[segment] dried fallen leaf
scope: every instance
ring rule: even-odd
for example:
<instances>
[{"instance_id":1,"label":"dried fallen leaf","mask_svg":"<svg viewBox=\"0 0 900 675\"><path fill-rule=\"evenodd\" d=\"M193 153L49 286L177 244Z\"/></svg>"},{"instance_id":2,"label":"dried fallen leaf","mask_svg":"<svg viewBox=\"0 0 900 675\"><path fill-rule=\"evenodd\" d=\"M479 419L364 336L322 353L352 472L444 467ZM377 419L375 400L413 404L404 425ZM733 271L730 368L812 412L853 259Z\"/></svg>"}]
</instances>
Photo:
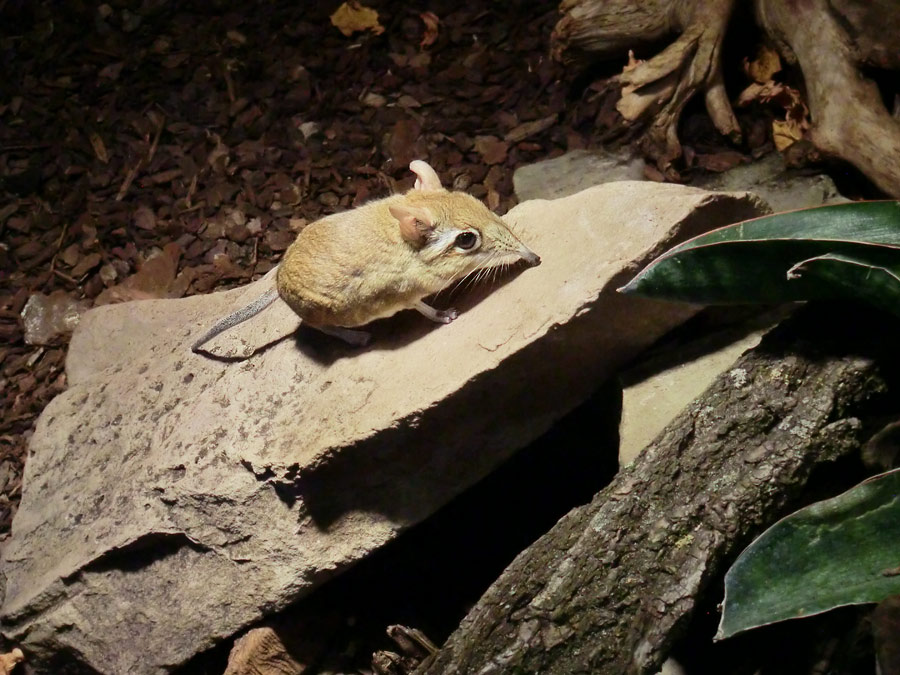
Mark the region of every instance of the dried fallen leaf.
<instances>
[{"instance_id":1,"label":"dried fallen leaf","mask_svg":"<svg viewBox=\"0 0 900 675\"><path fill-rule=\"evenodd\" d=\"M784 108L785 112L785 120L779 120L773 121L773 140L777 149L782 151L799 140L803 139L805 134L810 129L809 112L800 92L796 89L770 80L764 83L754 83L747 87L739 96L737 102L741 106L745 106L752 102L767 103L773 103Z\"/></svg>"},{"instance_id":2,"label":"dried fallen leaf","mask_svg":"<svg viewBox=\"0 0 900 675\"><path fill-rule=\"evenodd\" d=\"M182 171L179 169L170 169L148 176L144 179L144 183L155 184L163 184L168 183L182 176Z\"/></svg>"},{"instance_id":3,"label":"dried fallen leaf","mask_svg":"<svg viewBox=\"0 0 900 675\"><path fill-rule=\"evenodd\" d=\"M384 136L382 143L382 148L387 155L393 159L395 165L404 167L408 166L409 162L418 157L424 156L427 150L422 132L422 125L416 120L412 118L400 118Z\"/></svg>"},{"instance_id":4,"label":"dried fallen leaf","mask_svg":"<svg viewBox=\"0 0 900 675\"><path fill-rule=\"evenodd\" d=\"M134 211L134 225L140 229L147 231L153 231L156 225L156 216L153 210L145 205L141 205Z\"/></svg>"},{"instance_id":5,"label":"dried fallen leaf","mask_svg":"<svg viewBox=\"0 0 900 675\"><path fill-rule=\"evenodd\" d=\"M489 209L495 211L497 210L500 204L500 194L494 189L492 188L488 190L486 202Z\"/></svg>"},{"instance_id":6,"label":"dried fallen leaf","mask_svg":"<svg viewBox=\"0 0 900 675\"><path fill-rule=\"evenodd\" d=\"M167 69L173 69L177 68L190 58L190 52L180 52L168 55L162 60L163 67Z\"/></svg>"},{"instance_id":7,"label":"dried fallen leaf","mask_svg":"<svg viewBox=\"0 0 900 675\"><path fill-rule=\"evenodd\" d=\"M508 143L493 136L477 136L474 145L475 150L481 155L486 164L493 165L502 163L506 160L508 149Z\"/></svg>"},{"instance_id":8,"label":"dried fallen leaf","mask_svg":"<svg viewBox=\"0 0 900 675\"><path fill-rule=\"evenodd\" d=\"M341 5L330 17L332 24L340 30L342 34L349 37L355 32L369 30L378 35L384 32L384 27L379 24L377 11L362 5L355 0L349 0Z\"/></svg>"},{"instance_id":9,"label":"dried fallen leaf","mask_svg":"<svg viewBox=\"0 0 900 675\"><path fill-rule=\"evenodd\" d=\"M108 152L102 139L97 133L91 132L89 135L89 139L96 156L102 163L107 164L109 160Z\"/></svg>"},{"instance_id":10,"label":"dried fallen leaf","mask_svg":"<svg viewBox=\"0 0 900 675\"><path fill-rule=\"evenodd\" d=\"M748 105L753 102L767 103L783 95L787 85L771 81L763 83L754 83L745 88L739 95L736 101L737 105L742 107Z\"/></svg>"},{"instance_id":11,"label":"dried fallen leaf","mask_svg":"<svg viewBox=\"0 0 900 675\"><path fill-rule=\"evenodd\" d=\"M557 121L557 115L553 114L543 118L523 123L513 129L505 135L504 140L511 143L516 143L536 134L540 133L553 126Z\"/></svg>"},{"instance_id":12,"label":"dried fallen leaf","mask_svg":"<svg viewBox=\"0 0 900 675\"><path fill-rule=\"evenodd\" d=\"M284 251L292 244L296 237L296 233L289 230L267 230L265 237L265 241L269 248L274 251Z\"/></svg>"},{"instance_id":13,"label":"dried fallen leaf","mask_svg":"<svg viewBox=\"0 0 900 675\"><path fill-rule=\"evenodd\" d=\"M431 55L426 52L421 52L412 55L409 59L408 64L410 68L426 68L431 62Z\"/></svg>"},{"instance_id":14,"label":"dried fallen leaf","mask_svg":"<svg viewBox=\"0 0 900 675\"><path fill-rule=\"evenodd\" d=\"M399 97L396 104L403 108L417 108L421 107L421 103L413 97L409 95L405 94Z\"/></svg>"},{"instance_id":15,"label":"dried fallen leaf","mask_svg":"<svg viewBox=\"0 0 900 675\"><path fill-rule=\"evenodd\" d=\"M769 82L775 74L781 70L782 66L777 52L763 44L758 50L756 57L752 62L745 58L743 63L744 71L753 81L761 84Z\"/></svg>"},{"instance_id":16,"label":"dried fallen leaf","mask_svg":"<svg viewBox=\"0 0 900 675\"><path fill-rule=\"evenodd\" d=\"M80 278L98 266L102 261L102 257L99 253L95 252L82 257L80 261L73 267L70 274L73 278L78 279Z\"/></svg>"},{"instance_id":17,"label":"dried fallen leaf","mask_svg":"<svg viewBox=\"0 0 900 675\"><path fill-rule=\"evenodd\" d=\"M217 134L213 133L210 138L217 144L209 154L207 158L207 163L219 173L223 172L229 161L229 148L225 145Z\"/></svg>"},{"instance_id":18,"label":"dried fallen leaf","mask_svg":"<svg viewBox=\"0 0 900 675\"><path fill-rule=\"evenodd\" d=\"M243 45L247 43L247 38L239 31L233 29L226 32L226 37L234 43L239 45Z\"/></svg>"},{"instance_id":19,"label":"dried fallen leaf","mask_svg":"<svg viewBox=\"0 0 900 675\"><path fill-rule=\"evenodd\" d=\"M95 300L95 306L112 303L143 299L173 297L172 290L181 253L180 247L173 242L165 246L163 250L156 255L147 259L136 273L127 278L120 284L104 290Z\"/></svg>"},{"instance_id":20,"label":"dried fallen leaf","mask_svg":"<svg viewBox=\"0 0 900 675\"><path fill-rule=\"evenodd\" d=\"M715 172L722 172L727 171L745 162L746 158L739 152L728 150L705 154L700 154L696 156L696 165L704 169Z\"/></svg>"},{"instance_id":21,"label":"dried fallen leaf","mask_svg":"<svg viewBox=\"0 0 900 675\"><path fill-rule=\"evenodd\" d=\"M803 131L799 123L795 120L787 120L783 121L775 120L772 123L773 140L777 151L782 151L803 138Z\"/></svg>"},{"instance_id":22,"label":"dried fallen leaf","mask_svg":"<svg viewBox=\"0 0 900 675\"><path fill-rule=\"evenodd\" d=\"M427 11L420 13L420 17L425 25L425 32L419 45L421 49L430 46L437 40L439 23L440 21L438 16L432 12Z\"/></svg>"},{"instance_id":23,"label":"dried fallen leaf","mask_svg":"<svg viewBox=\"0 0 900 675\"><path fill-rule=\"evenodd\" d=\"M363 105L375 108L380 108L386 105L387 100L383 95L372 92L367 92L360 100Z\"/></svg>"},{"instance_id":24,"label":"dried fallen leaf","mask_svg":"<svg viewBox=\"0 0 900 675\"><path fill-rule=\"evenodd\" d=\"M114 63L110 64L101 69L98 74L98 77L112 81L116 81L121 73L124 66L124 61Z\"/></svg>"},{"instance_id":25,"label":"dried fallen leaf","mask_svg":"<svg viewBox=\"0 0 900 675\"><path fill-rule=\"evenodd\" d=\"M80 246L77 244L71 244L59 254L58 258L67 266L72 267L77 263L80 257Z\"/></svg>"},{"instance_id":26,"label":"dried fallen leaf","mask_svg":"<svg viewBox=\"0 0 900 675\"><path fill-rule=\"evenodd\" d=\"M303 664L296 659L285 645L284 640L278 631L269 626L263 626L252 629L236 641L229 655L225 675L236 675L246 673L282 673L291 672L300 673L306 670Z\"/></svg>"}]
</instances>

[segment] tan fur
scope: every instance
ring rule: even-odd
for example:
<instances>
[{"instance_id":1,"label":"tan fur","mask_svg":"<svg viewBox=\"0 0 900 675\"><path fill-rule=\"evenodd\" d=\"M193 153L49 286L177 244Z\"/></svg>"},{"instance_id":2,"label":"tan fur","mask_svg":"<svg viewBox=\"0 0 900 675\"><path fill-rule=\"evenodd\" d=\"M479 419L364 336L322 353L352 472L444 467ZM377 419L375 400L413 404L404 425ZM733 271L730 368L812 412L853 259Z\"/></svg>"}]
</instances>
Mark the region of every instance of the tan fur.
<instances>
[{"instance_id":1,"label":"tan fur","mask_svg":"<svg viewBox=\"0 0 900 675\"><path fill-rule=\"evenodd\" d=\"M288 249L278 271L277 284L279 295L306 322L314 326L358 326L412 307L421 299L439 291L476 269L517 262L530 253L501 220L476 199L464 193L439 190L413 190L403 195L396 195L368 203L351 211L325 217L307 226ZM425 247L418 249L402 238L397 218L390 213L390 207L405 205L428 210L433 218L436 238L449 229L471 228L481 232L481 246L477 252L461 252L453 247L439 255Z\"/></svg>"}]
</instances>

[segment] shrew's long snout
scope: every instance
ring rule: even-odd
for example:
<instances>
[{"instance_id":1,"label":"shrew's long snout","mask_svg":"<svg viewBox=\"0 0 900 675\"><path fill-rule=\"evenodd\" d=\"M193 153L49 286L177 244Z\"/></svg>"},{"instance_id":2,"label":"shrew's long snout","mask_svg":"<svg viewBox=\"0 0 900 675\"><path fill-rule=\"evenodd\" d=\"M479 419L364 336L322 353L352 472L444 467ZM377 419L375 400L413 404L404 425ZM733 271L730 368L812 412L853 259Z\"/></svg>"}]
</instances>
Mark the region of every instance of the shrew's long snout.
<instances>
[{"instance_id":1,"label":"shrew's long snout","mask_svg":"<svg viewBox=\"0 0 900 675\"><path fill-rule=\"evenodd\" d=\"M525 246L523 244L519 250L519 254L524 261L531 267L538 266L541 262L541 258L536 254Z\"/></svg>"}]
</instances>

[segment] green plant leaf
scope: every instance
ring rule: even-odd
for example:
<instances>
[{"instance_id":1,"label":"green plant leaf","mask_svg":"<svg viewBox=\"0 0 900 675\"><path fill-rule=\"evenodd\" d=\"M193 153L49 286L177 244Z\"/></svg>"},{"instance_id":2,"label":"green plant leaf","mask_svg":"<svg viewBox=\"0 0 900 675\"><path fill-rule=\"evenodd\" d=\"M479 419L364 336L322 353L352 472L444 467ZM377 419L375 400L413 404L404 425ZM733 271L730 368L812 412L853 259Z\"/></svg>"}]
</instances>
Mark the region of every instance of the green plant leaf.
<instances>
[{"instance_id":1,"label":"green plant leaf","mask_svg":"<svg viewBox=\"0 0 900 675\"><path fill-rule=\"evenodd\" d=\"M789 280L803 276L811 276L822 284L832 288L836 295L846 296L853 295L859 298L890 312L900 313L900 257L889 266L875 264L861 258L835 254L827 254L796 263L787 273Z\"/></svg>"},{"instance_id":2,"label":"green plant leaf","mask_svg":"<svg viewBox=\"0 0 900 675\"><path fill-rule=\"evenodd\" d=\"M766 531L744 550L726 574L723 612L716 639L723 639L753 628L784 620L817 614L839 606L877 602L900 591L900 468L869 479L837 497L814 504L785 517Z\"/></svg>"},{"instance_id":3,"label":"green plant leaf","mask_svg":"<svg viewBox=\"0 0 900 675\"><path fill-rule=\"evenodd\" d=\"M857 287L850 283L825 283L815 274L788 278L787 271L802 261L832 255L865 261L871 266L895 269L900 260L900 201L846 203L771 215L725 227L687 241L659 257L623 288L622 292L696 303L773 302L841 297L858 297ZM850 274L849 266L841 269Z\"/></svg>"}]
</instances>

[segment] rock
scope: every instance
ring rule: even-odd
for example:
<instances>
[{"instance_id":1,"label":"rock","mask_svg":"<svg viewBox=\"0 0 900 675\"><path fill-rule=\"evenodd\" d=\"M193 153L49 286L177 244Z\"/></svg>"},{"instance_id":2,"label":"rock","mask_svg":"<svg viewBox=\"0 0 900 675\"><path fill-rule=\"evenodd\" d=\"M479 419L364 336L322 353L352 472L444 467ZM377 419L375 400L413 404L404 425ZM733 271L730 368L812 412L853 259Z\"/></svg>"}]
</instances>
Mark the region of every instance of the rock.
<instances>
[{"instance_id":1,"label":"rock","mask_svg":"<svg viewBox=\"0 0 900 675\"><path fill-rule=\"evenodd\" d=\"M105 673L163 673L185 662L194 654L306 594L431 513L548 428L634 355L697 310L693 307L622 296L614 291L662 250L701 231L760 214L766 208L754 195L713 194L673 185L624 183L597 187L561 200L523 202L506 219L544 263L497 284L439 296L435 304L445 308L451 299L462 315L450 325L434 325L412 311L373 324L374 344L359 350L302 327L292 336L297 318L277 319L278 303L243 326L243 338L222 335L253 350L268 345L246 361L228 362L191 353L189 346L208 325L264 291L269 278L237 290L179 299L151 300L99 307L86 314L72 339L67 364L70 388L44 409L31 441L22 498L2 560L6 591L1 614L4 635L22 646L36 672L52 672L54 653Z\"/></svg>"},{"instance_id":2,"label":"rock","mask_svg":"<svg viewBox=\"0 0 900 675\"><path fill-rule=\"evenodd\" d=\"M768 202L774 212L847 201L839 192L830 177L824 174L812 175L785 168L782 156L777 153L772 153L750 164L738 166L722 173L701 175L695 178L692 184L696 187L713 191L751 191ZM554 159L543 161L517 169L513 178L515 191L519 200L556 198L569 195L591 186L622 180L643 180L644 161L626 150L616 152L576 150Z\"/></svg>"},{"instance_id":3,"label":"rock","mask_svg":"<svg viewBox=\"0 0 900 675\"><path fill-rule=\"evenodd\" d=\"M84 312L90 307L90 301L76 300L63 290L56 290L48 296L41 293L35 293L30 296L21 313L24 327L24 341L30 345L52 345L60 342L62 338L72 333Z\"/></svg>"},{"instance_id":4,"label":"rock","mask_svg":"<svg viewBox=\"0 0 900 675\"><path fill-rule=\"evenodd\" d=\"M832 179L826 174L810 174L795 170L785 168L782 156L776 152L770 154L750 164L742 165L720 174L709 174L697 177L692 184L699 188L716 191L746 190L758 195L768 202L774 213L802 208L849 201L839 193Z\"/></svg>"},{"instance_id":5,"label":"rock","mask_svg":"<svg viewBox=\"0 0 900 675\"><path fill-rule=\"evenodd\" d=\"M559 157L524 166L516 170L513 176L514 190L520 202L533 199L553 199L568 196L595 185L618 181L635 180L639 181L644 179L644 160L627 148L616 152L601 150L594 151L584 150L575 150Z\"/></svg>"}]
</instances>

